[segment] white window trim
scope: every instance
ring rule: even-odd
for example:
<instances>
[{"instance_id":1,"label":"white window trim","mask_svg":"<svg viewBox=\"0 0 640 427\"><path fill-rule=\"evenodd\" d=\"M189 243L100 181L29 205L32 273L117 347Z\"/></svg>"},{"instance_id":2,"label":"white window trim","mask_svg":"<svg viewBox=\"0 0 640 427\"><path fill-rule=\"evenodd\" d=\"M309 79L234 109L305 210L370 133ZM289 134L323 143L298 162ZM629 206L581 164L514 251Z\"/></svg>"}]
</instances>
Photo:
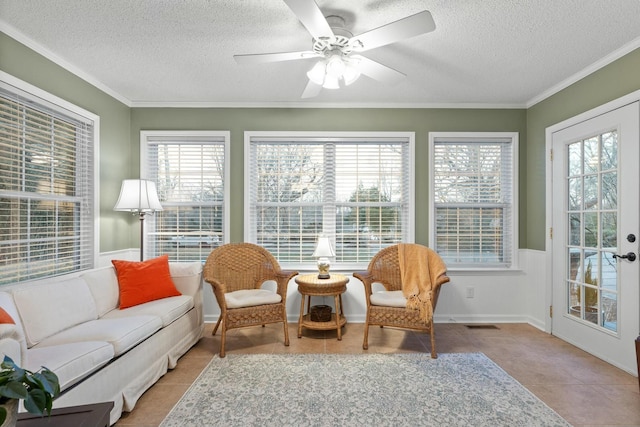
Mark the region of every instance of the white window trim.
<instances>
[{"instance_id":1,"label":"white window trim","mask_svg":"<svg viewBox=\"0 0 640 427\"><path fill-rule=\"evenodd\" d=\"M93 168L94 172L93 177L93 210L94 214L93 223L93 239L94 243L93 254L93 267L99 265L100 241L100 180L99 160L100 156L100 117L97 115L74 104L0 70L0 86L8 90L16 89L21 92L38 101L44 101L51 104L57 108L67 110L70 115L77 115L84 119L93 122Z\"/></svg>"},{"instance_id":2,"label":"white window trim","mask_svg":"<svg viewBox=\"0 0 640 427\"><path fill-rule=\"evenodd\" d=\"M403 138L408 140L409 146L409 202L411 206L408 213L408 221L406 233L407 237L406 243L413 243L415 238L415 207L416 203L415 196L415 132L389 132L385 131L377 132L366 131L362 132L354 131L244 131L244 240L249 242L251 229L250 206L251 202L250 195L250 147L252 138L277 138L282 141L288 139L324 139L341 141L347 139L364 140L378 138ZM340 271L349 272L367 267L361 263L343 264L338 267L332 267L332 271ZM292 263L281 263L283 268L293 268L305 271L313 271L317 270L316 265Z\"/></svg>"},{"instance_id":3,"label":"white window trim","mask_svg":"<svg viewBox=\"0 0 640 427\"><path fill-rule=\"evenodd\" d=\"M223 231L224 237L222 243L227 243L231 240L229 236L230 230L230 159L229 153L230 149L230 131L209 130L199 131L192 131L188 130L182 131L160 131L142 130L140 133L140 178L146 178L149 172L147 166L148 154L148 142L150 138L157 137L171 137L187 139L191 137L204 137L223 138L224 142L224 187L223 192L224 196L223 213L224 217L223 226Z\"/></svg>"},{"instance_id":4,"label":"white window trim","mask_svg":"<svg viewBox=\"0 0 640 427\"><path fill-rule=\"evenodd\" d=\"M509 268L499 268L495 267L483 268L481 266L464 268L458 267L449 267L448 270L462 272L485 272L516 271L520 270L518 257L519 249L519 166L519 132L429 132L429 183L428 187L429 195L428 199L429 225L429 246L435 249L435 200L434 196L435 192L434 171L434 149L436 140L445 138L456 139L465 139L472 140L477 139L510 138L512 142L513 188L513 197L512 216L511 220L513 225L511 246L512 244L512 262Z\"/></svg>"}]
</instances>

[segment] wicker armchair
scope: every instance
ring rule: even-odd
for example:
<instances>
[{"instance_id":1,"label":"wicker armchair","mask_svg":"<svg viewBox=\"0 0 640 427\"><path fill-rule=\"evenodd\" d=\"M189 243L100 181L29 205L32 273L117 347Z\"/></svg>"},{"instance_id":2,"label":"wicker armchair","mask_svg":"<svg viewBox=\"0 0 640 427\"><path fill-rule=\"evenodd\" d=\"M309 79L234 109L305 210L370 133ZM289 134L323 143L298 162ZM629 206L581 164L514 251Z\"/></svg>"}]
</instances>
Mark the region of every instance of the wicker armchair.
<instances>
[{"instance_id":1,"label":"wicker armchair","mask_svg":"<svg viewBox=\"0 0 640 427\"><path fill-rule=\"evenodd\" d=\"M367 308L366 320L364 334L363 349L368 349L368 338L369 326L373 325L386 326L411 329L429 332L431 339L431 358L437 358L435 343L435 335L433 325L433 318L427 323L420 319L419 311L406 310L406 300L402 294L402 285L398 251L398 245L393 245L379 251L370 262L367 271L356 272L352 275L364 283ZM449 277L443 272L432 285L431 301L434 313L436 307L441 285L449 281ZM373 292L372 283L379 283L383 285L387 293L382 295L390 297L381 299L389 302L381 306L380 298L376 298L376 304L372 304L371 299ZM429 256L440 257L436 252L429 250Z\"/></svg>"},{"instance_id":2,"label":"wicker armchair","mask_svg":"<svg viewBox=\"0 0 640 427\"><path fill-rule=\"evenodd\" d=\"M220 358L225 357L226 332L230 329L283 322L284 326L284 345L289 346L289 340L286 310L287 283L299 273L292 271L282 271L276 259L265 249L252 243L229 243L214 249L208 257L204 267L204 279L212 286L214 294L221 310L221 314L213 331L214 335L222 322L222 334L220 352ZM276 281L276 292L260 288L265 281Z\"/></svg>"}]
</instances>

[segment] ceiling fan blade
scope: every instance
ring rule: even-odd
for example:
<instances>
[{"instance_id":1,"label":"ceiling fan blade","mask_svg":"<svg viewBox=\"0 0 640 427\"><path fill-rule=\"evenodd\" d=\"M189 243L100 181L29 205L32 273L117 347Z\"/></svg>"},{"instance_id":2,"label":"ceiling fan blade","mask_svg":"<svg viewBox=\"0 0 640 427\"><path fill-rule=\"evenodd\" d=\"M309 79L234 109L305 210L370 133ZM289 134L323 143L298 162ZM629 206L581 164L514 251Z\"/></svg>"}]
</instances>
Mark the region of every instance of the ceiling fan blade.
<instances>
[{"instance_id":1,"label":"ceiling fan blade","mask_svg":"<svg viewBox=\"0 0 640 427\"><path fill-rule=\"evenodd\" d=\"M294 13L312 36L314 39L327 38L333 38L334 36L333 32L330 27L322 12L317 5L314 0L283 0Z\"/></svg>"},{"instance_id":2,"label":"ceiling fan blade","mask_svg":"<svg viewBox=\"0 0 640 427\"><path fill-rule=\"evenodd\" d=\"M234 55L234 58L238 64L246 65L250 65L284 61L304 59L315 58L319 56L318 54L312 51L300 51L298 52L268 53L262 54L248 54Z\"/></svg>"},{"instance_id":3,"label":"ceiling fan blade","mask_svg":"<svg viewBox=\"0 0 640 427\"><path fill-rule=\"evenodd\" d=\"M317 96L320 92L322 88L322 86L317 84L310 80L309 80L305 88L301 97L302 98L311 98Z\"/></svg>"},{"instance_id":4,"label":"ceiling fan blade","mask_svg":"<svg viewBox=\"0 0 640 427\"><path fill-rule=\"evenodd\" d=\"M356 68L363 74L378 81L392 85L398 83L407 76L400 72L361 55L352 55L351 58L356 60L357 62Z\"/></svg>"},{"instance_id":5,"label":"ceiling fan blade","mask_svg":"<svg viewBox=\"0 0 640 427\"><path fill-rule=\"evenodd\" d=\"M430 13L426 10L418 13L358 35L351 38L350 43L353 47L353 50L360 52L386 45L435 30L435 23Z\"/></svg>"}]
</instances>

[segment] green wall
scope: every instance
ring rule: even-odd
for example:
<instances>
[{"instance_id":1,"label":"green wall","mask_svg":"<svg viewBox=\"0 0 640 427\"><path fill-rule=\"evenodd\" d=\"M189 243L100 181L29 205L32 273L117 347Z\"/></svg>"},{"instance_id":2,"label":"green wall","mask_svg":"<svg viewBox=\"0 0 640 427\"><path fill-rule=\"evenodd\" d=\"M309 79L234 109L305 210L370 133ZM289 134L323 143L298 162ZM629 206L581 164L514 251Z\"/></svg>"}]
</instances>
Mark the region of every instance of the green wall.
<instances>
[{"instance_id":1,"label":"green wall","mask_svg":"<svg viewBox=\"0 0 640 427\"><path fill-rule=\"evenodd\" d=\"M100 180L99 190L100 198L100 248L102 252L137 246L137 240L133 240L131 236L137 236L132 231L133 218L121 212L113 212L113 207L117 199L122 179L132 177L132 166L130 156L130 108L102 91L9 37L0 31L0 70L100 116L100 152L99 156Z\"/></svg>"},{"instance_id":2,"label":"green wall","mask_svg":"<svg viewBox=\"0 0 640 427\"><path fill-rule=\"evenodd\" d=\"M528 237L526 242L520 242L521 247L540 250L544 250L546 237L545 226L545 191L546 179L545 136L546 128L567 119L640 89L640 49L636 49L618 60L595 72L532 107L527 110L527 147L522 147L525 151L524 155L527 180L525 191L527 202L526 206L528 218L524 235Z\"/></svg>"},{"instance_id":3,"label":"green wall","mask_svg":"<svg viewBox=\"0 0 640 427\"><path fill-rule=\"evenodd\" d=\"M519 177L520 209L520 248L545 250L545 129L554 124L624 95L640 89L640 48L636 50L528 109L372 109L206 108L202 109L176 108L131 108L4 34L0 32L0 69L96 114L101 117L100 146L100 248L102 252L138 246L137 220L125 214L111 210L118 196L121 180L139 176L139 130L229 130L231 134L231 207L232 211L231 240L240 241L243 237L243 216L235 214L243 211L243 132L249 130L348 130L371 131L412 131L416 133L416 242L428 242L428 197L427 192L428 170L420 165L427 162L428 131L510 131L520 133Z\"/></svg>"},{"instance_id":4,"label":"green wall","mask_svg":"<svg viewBox=\"0 0 640 427\"><path fill-rule=\"evenodd\" d=\"M272 108L256 109L251 108L211 109L134 108L132 112L131 131L132 148L137 151L139 144L139 134L141 130L229 130L231 134L230 161L231 181L231 241L243 241L243 171L244 131L292 131L296 130L317 131L413 131L416 136L415 158L416 170L416 243L428 244L428 170L424 166L428 160L428 133L434 131L500 131L519 132L521 148L526 145L526 110L508 109L501 110L483 109L295 109ZM520 205L521 216L520 229L525 230L526 214L523 200Z\"/></svg>"}]
</instances>

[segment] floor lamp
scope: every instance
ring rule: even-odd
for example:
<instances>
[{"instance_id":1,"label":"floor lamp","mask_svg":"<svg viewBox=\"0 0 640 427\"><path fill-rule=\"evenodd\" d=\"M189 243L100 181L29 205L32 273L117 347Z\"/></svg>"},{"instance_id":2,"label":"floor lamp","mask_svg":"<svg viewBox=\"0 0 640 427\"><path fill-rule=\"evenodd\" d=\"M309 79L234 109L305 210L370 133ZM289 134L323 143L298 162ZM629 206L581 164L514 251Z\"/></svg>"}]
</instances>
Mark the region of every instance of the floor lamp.
<instances>
[{"instance_id":1,"label":"floor lamp","mask_svg":"<svg viewBox=\"0 0 640 427\"><path fill-rule=\"evenodd\" d=\"M140 261L143 261L144 247L144 220L146 214L152 214L163 209L159 201L156 189L155 183L149 180L131 179L123 180L119 197L114 208L115 211L127 211L139 216L140 224Z\"/></svg>"}]
</instances>

